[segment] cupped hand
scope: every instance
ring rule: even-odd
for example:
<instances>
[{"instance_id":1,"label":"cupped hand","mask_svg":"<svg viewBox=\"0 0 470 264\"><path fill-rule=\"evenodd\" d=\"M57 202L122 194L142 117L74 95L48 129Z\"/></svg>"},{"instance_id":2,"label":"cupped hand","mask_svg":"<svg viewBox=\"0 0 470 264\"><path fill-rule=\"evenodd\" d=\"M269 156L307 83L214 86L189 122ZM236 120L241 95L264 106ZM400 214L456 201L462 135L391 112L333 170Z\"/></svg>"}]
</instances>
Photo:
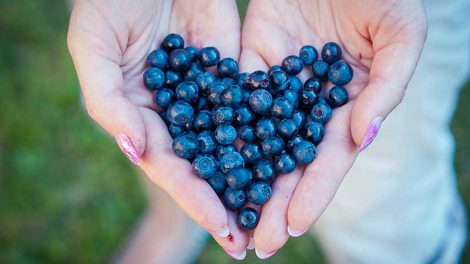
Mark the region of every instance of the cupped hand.
<instances>
[{"instance_id":1,"label":"cupped hand","mask_svg":"<svg viewBox=\"0 0 470 264\"><path fill-rule=\"evenodd\" d=\"M206 182L193 174L191 164L175 155L171 148L172 140L163 121L155 111L152 93L144 87L142 75L146 67L146 56L153 50L157 48L166 34L175 33L182 35L187 44L200 48L204 46L214 46L218 48L222 57L238 58L240 49L240 23L236 3L231 0L206 0L190 1L180 0L168 1L147 0L137 1L127 0L113 1L77 0L72 13L68 37L68 44L78 76L88 112L92 118L116 139L121 148L133 162L139 165L150 179L171 195L180 207L197 223L210 232L226 251L243 254L248 242L247 236L236 227L233 213L227 212L217 196Z\"/></svg>"},{"instance_id":2,"label":"cupped hand","mask_svg":"<svg viewBox=\"0 0 470 264\"><path fill-rule=\"evenodd\" d=\"M262 258L269 257L286 242L289 236L298 236L306 232L322 213L330 202L344 177L353 164L358 152L366 148L376 135L382 121L402 100L407 85L415 69L426 36L427 26L424 10L421 1L395 0L385 1L363 0L308 0L300 1L277 0L252 0L248 8L242 31L242 48L240 60L241 71L251 71L259 69L266 69L270 66L281 63L282 59L289 55L297 55L300 48L304 45L314 45L320 53L323 45L330 41L339 43L343 50L343 59L350 63L354 71L354 79L345 86L350 98L347 104L335 110L332 118L327 125L324 139L318 146L316 159L305 168L299 168L287 175L280 175L273 184L273 196L263 207L260 221L254 233L254 242L258 256ZM302 79L312 75L311 69L306 69L301 73ZM325 95L332 85L323 88Z\"/></svg>"}]
</instances>

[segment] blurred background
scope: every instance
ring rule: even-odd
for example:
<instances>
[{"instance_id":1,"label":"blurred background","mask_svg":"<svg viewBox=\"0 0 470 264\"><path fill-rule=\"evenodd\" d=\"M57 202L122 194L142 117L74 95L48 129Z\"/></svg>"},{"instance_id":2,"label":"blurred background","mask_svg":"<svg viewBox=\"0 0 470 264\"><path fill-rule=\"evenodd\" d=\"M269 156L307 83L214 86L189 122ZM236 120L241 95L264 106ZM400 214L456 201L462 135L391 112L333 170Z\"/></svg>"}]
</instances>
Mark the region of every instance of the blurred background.
<instances>
[{"instance_id":1,"label":"blurred background","mask_svg":"<svg viewBox=\"0 0 470 264\"><path fill-rule=\"evenodd\" d=\"M110 259L127 235L137 223L146 206L146 201L135 170L131 164L118 149L113 140L96 127L90 120L80 106L78 83L66 45L66 37L69 15L66 0L20 1L2 0L0 4L0 153L0 263L103 263ZM455 162L460 190L468 209L470 201L470 82L462 90L452 126L457 143ZM324 263L323 257L314 240L307 235L291 241L271 259L270 263L287 263L294 258L297 263ZM206 249L197 263L235 263L214 242L209 241ZM261 263L251 251L245 263ZM470 263L470 252L467 246L462 263ZM237 1L243 17L247 1Z\"/></svg>"}]
</instances>

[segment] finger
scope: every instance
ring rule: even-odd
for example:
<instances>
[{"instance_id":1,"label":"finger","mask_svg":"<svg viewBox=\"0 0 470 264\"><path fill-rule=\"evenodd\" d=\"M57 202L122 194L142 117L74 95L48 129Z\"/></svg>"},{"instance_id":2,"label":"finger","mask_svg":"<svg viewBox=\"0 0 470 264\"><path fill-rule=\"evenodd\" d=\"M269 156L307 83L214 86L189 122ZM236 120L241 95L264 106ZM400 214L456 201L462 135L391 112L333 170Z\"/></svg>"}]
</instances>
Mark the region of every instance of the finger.
<instances>
[{"instance_id":1,"label":"finger","mask_svg":"<svg viewBox=\"0 0 470 264\"><path fill-rule=\"evenodd\" d=\"M246 249L248 245L249 239L248 234L240 229L237 224L236 218L238 213L229 210L228 215L228 224L230 231L229 237L224 238L217 236L213 236L217 243L222 247L225 252L233 258L239 260L243 260L246 256Z\"/></svg>"},{"instance_id":2,"label":"finger","mask_svg":"<svg viewBox=\"0 0 470 264\"><path fill-rule=\"evenodd\" d=\"M298 184L290 202L288 210L288 230L291 236L299 236L306 232L310 226L314 223L323 212L334 196L344 176L351 167L354 161L356 154L356 146L351 140L348 130L350 125L349 118L349 114L352 104L347 104L335 111L333 118L326 128L325 137L318 147L316 157L314 161L306 167L303 177Z\"/></svg>"},{"instance_id":3,"label":"finger","mask_svg":"<svg viewBox=\"0 0 470 264\"><path fill-rule=\"evenodd\" d=\"M216 194L205 180L193 174L191 164L187 161L176 156L172 150L171 144L172 140L166 129L164 122L155 112L146 108L140 108L146 126L147 140L146 150L142 158L142 168L146 173L150 179L158 185L171 196L180 207L198 224L209 232L222 237L227 237L229 233L227 214L226 210Z\"/></svg>"}]
</instances>

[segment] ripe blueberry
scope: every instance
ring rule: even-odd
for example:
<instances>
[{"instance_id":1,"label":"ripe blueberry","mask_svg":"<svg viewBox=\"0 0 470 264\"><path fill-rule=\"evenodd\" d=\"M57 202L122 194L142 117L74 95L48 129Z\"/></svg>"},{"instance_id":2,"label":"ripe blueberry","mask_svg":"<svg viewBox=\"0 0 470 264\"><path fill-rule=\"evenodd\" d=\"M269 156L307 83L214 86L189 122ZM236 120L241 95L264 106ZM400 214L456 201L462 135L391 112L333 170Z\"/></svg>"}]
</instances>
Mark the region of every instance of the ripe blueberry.
<instances>
[{"instance_id":1,"label":"ripe blueberry","mask_svg":"<svg viewBox=\"0 0 470 264\"><path fill-rule=\"evenodd\" d=\"M314 160L316 152L315 146L311 142L307 141L304 140L294 146L292 153L292 154L294 158L297 162L298 164L305 165L310 163Z\"/></svg>"},{"instance_id":2,"label":"ripe blueberry","mask_svg":"<svg viewBox=\"0 0 470 264\"><path fill-rule=\"evenodd\" d=\"M169 56L168 61L170 68L178 72L182 72L186 70L190 66L191 62L189 54L183 49L176 49L171 52Z\"/></svg>"},{"instance_id":3,"label":"ripe blueberry","mask_svg":"<svg viewBox=\"0 0 470 264\"><path fill-rule=\"evenodd\" d=\"M298 93L292 90L285 90L283 94L283 97L287 98L293 106L294 108L298 107L299 103L299 97Z\"/></svg>"},{"instance_id":4,"label":"ripe blueberry","mask_svg":"<svg viewBox=\"0 0 470 264\"><path fill-rule=\"evenodd\" d=\"M317 102L318 98L318 94L314 91L312 90L308 90L304 88L300 92L300 107L305 110L311 109Z\"/></svg>"},{"instance_id":5,"label":"ripe blueberry","mask_svg":"<svg viewBox=\"0 0 470 264\"><path fill-rule=\"evenodd\" d=\"M208 179L207 180L207 181L212 188L217 194L222 194L226 187L226 184L225 175L220 172L216 172L213 176Z\"/></svg>"},{"instance_id":6,"label":"ripe blueberry","mask_svg":"<svg viewBox=\"0 0 470 264\"><path fill-rule=\"evenodd\" d=\"M264 139L275 136L276 132L276 124L274 120L270 118L264 118L259 121L258 122L255 128L255 133L258 138L263 140Z\"/></svg>"},{"instance_id":7,"label":"ripe blueberry","mask_svg":"<svg viewBox=\"0 0 470 264\"><path fill-rule=\"evenodd\" d=\"M197 139L195 133L191 132L185 132L175 137L172 144L172 148L175 154L180 157L184 159L188 159L188 160L193 158L197 155L199 148L198 149Z\"/></svg>"},{"instance_id":8,"label":"ripe blueberry","mask_svg":"<svg viewBox=\"0 0 470 264\"><path fill-rule=\"evenodd\" d=\"M162 87L163 84L165 80L165 75L161 69L155 67L151 67L145 71L143 76L144 80L144 83L147 88L151 90L155 90Z\"/></svg>"},{"instance_id":9,"label":"ripe blueberry","mask_svg":"<svg viewBox=\"0 0 470 264\"><path fill-rule=\"evenodd\" d=\"M300 111L296 110L293 112L292 119L297 127L299 129L304 128L302 127L306 124L307 118L307 117L303 111Z\"/></svg>"},{"instance_id":10,"label":"ripe blueberry","mask_svg":"<svg viewBox=\"0 0 470 264\"><path fill-rule=\"evenodd\" d=\"M306 45L301 48L299 52L299 56L304 64L305 65L311 65L317 60L318 56L318 52L315 47L308 45Z\"/></svg>"},{"instance_id":11,"label":"ripe blueberry","mask_svg":"<svg viewBox=\"0 0 470 264\"><path fill-rule=\"evenodd\" d=\"M164 38L161 44L161 46L165 51L170 52L173 50L178 49L182 49L184 46L184 42L183 38L179 35L178 34L170 33Z\"/></svg>"},{"instance_id":12,"label":"ripe blueberry","mask_svg":"<svg viewBox=\"0 0 470 264\"><path fill-rule=\"evenodd\" d=\"M268 183L261 181L257 182L255 182L250 184L247 189L246 194L248 201L249 201L254 204L258 205L262 205L264 204L271 198L272 194L272 190Z\"/></svg>"},{"instance_id":13,"label":"ripe blueberry","mask_svg":"<svg viewBox=\"0 0 470 264\"><path fill-rule=\"evenodd\" d=\"M204 96L206 96L209 94L209 90L210 86L214 83L216 79L215 75L211 72L204 72L196 76L196 80L195 80L198 85L200 89L200 94Z\"/></svg>"},{"instance_id":14,"label":"ripe blueberry","mask_svg":"<svg viewBox=\"0 0 470 264\"><path fill-rule=\"evenodd\" d=\"M229 188L226 188L223 194L223 201L226 207L231 210L236 210L244 206L246 202L246 195L244 190L235 190L231 188L227 187Z\"/></svg>"},{"instance_id":15,"label":"ripe blueberry","mask_svg":"<svg viewBox=\"0 0 470 264\"><path fill-rule=\"evenodd\" d=\"M212 126L211 114L212 113L207 110L203 110L199 112L198 112L195 117L193 122L193 126L196 131L211 130Z\"/></svg>"},{"instance_id":16,"label":"ripe blueberry","mask_svg":"<svg viewBox=\"0 0 470 264\"><path fill-rule=\"evenodd\" d=\"M302 88L302 83L300 79L298 77L294 76L290 76L290 89L293 91L298 93Z\"/></svg>"},{"instance_id":17,"label":"ripe blueberry","mask_svg":"<svg viewBox=\"0 0 470 264\"><path fill-rule=\"evenodd\" d=\"M282 70L277 70L270 72L269 77L270 75L270 82L273 89L277 92L286 90L289 86L290 84L290 77Z\"/></svg>"},{"instance_id":18,"label":"ripe blueberry","mask_svg":"<svg viewBox=\"0 0 470 264\"><path fill-rule=\"evenodd\" d=\"M170 105L167 110L167 117L169 121L173 124L181 126L184 126L193 121L194 117L194 111L191 105L185 101L179 100Z\"/></svg>"},{"instance_id":19,"label":"ripe blueberry","mask_svg":"<svg viewBox=\"0 0 470 264\"><path fill-rule=\"evenodd\" d=\"M329 64L323 61L319 60L316 60L312 66L312 69L314 77L318 78L324 81L328 79Z\"/></svg>"},{"instance_id":20,"label":"ripe blueberry","mask_svg":"<svg viewBox=\"0 0 470 264\"><path fill-rule=\"evenodd\" d=\"M168 131L171 137L174 138L179 135L183 133L186 130L184 126L179 126L172 124L171 123L168 127Z\"/></svg>"},{"instance_id":21,"label":"ripe blueberry","mask_svg":"<svg viewBox=\"0 0 470 264\"><path fill-rule=\"evenodd\" d=\"M242 209L239 213L237 217L237 224L241 229L246 231L250 231L255 229L259 221L259 215L256 211L255 209L248 207Z\"/></svg>"},{"instance_id":22,"label":"ripe blueberry","mask_svg":"<svg viewBox=\"0 0 470 264\"><path fill-rule=\"evenodd\" d=\"M183 81L183 79L182 75L178 72L172 70L169 70L165 71L165 86L167 86L173 88Z\"/></svg>"},{"instance_id":23,"label":"ripe blueberry","mask_svg":"<svg viewBox=\"0 0 470 264\"><path fill-rule=\"evenodd\" d=\"M241 148L240 150L240 154L241 154L245 162L245 164L251 165L255 163L258 160L262 158L262 155L260 147L256 144L249 143L245 143Z\"/></svg>"},{"instance_id":24,"label":"ripe blueberry","mask_svg":"<svg viewBox=\"0 0 470 264\"><path fill-rule=\"evenodd\" d=\"M222 103L221 99L221 95L226 88L224 84L221 82L217 80L209 87L208 100L214 105L219 105Z\"/></svg>"},{"instance_id":25,"label":"ripe blueberry","mask_svg":"<svg viewBox=\"0 0 470 264\"><path fill-rule=\"evenodd\" d=\"M174 92L171 90L167 88L162 88L156 91L154 99L156 104L156 105L164 109L168 108L172 101L172 99L174 96Z\"/></svg>"},{"instance_id":26,"label":"ripe blueberry","mask_svg":"<svg viewBox=\"0 0 470 264\"><path fill-rule=\"evenodd\" d=\"M245 188L247 186L251 183L252 175L252 174L249 169L248 169L244 167L239 167L231 169L230 169L228 173L224 176L226 176L226 182L229 187L236 190Z\"/></svg>"},{"instance_id":27,"label":"ripe blueberry","mask_svg":"<svg viewBox=\"0 0 470 264\"><path fill-rule=\"evenodd\" d=\"M331 42L327 42L323 47L321 53L323 61L324 61L331 65L332 64L341 59L342 51L340 47L337 43Z\"/></svg>"},{"instance_id":28,"label":"ripe blueberry","mask_svg":"<svg viewBox=\"0 0 470 264\"><path fill-rule=\"evenodd\" d=\"M291 117L293 112L293 106L292 104L287 98L283 97L278 97L274 99L272 104L271 111L272 116L283 119Z\"/></svg>"},{"instance_id":29,"label":"ripe blueberry","mask_svg":"<svg viewBox=\"0 0 470 264\"><path fill-rule=\"evenodd\" d=\"M238 63L232 58L225 58L221 60L220 61L217 66L217 71L220 77L229 77L233 78L237 75L239 70Z\"/></svg>"},{"instance_id":30,"label":"ripe blueberry","mask_svg":"<svg viewBox=\"0 0 470 264\"><path fill-rule=\"evenodd\" d=\"M297 56L293 55L291 55L287 57L282 61L282 66L285 72L291 75L296 75L300 73L302 71L303 67L303 63L301 59Z\"/></svg>"},{"instance_id":31,"label":"ripe blueberry","mask_svg":"<svg viewBox=\"0 0 470 264\"><path fill-rule=\"evenodd\" d=\"M213 176L214 176L217 171L217 163L215 159L212 155L198 155L193 161L192 163L193 171L199 177L207 179Z\"/></svg>"},{"instance_id":32,"label":"ripe blueberry","mask_svg":"<svg viewBox=\"0 0 470 264\"><path fill-rule=\"evenodd\" d=\"M250 73L247 79L247 84L250 88L255 89L264 89L268 88L270 84L269 77L266 72L260 70Z\"/></svg>"},{"instance_id":33,"label":"ripe blueberry","mask_svg":"<svg viewBox=\"0 0 470 264\"><path fill-rule=\"evenodd\" d=\"M331 107L327 104L323 103L316 103L318 104L314 105L311 111L311 113L312 121L313 121L324 124L330 120L332 116L332 111Z\"/></svg>"},{"instance_id":34,"label":"ripe blueberry","mask_svg":"<svg viewBox=\"0 0 470 264\"><path fill-rule=\"evenodd\" d=\"M281 153L284 148L284 141L279 136L275 136L273 137L269 137L265 139L261 142L261 146L264 157L268 157L281 154Z\"/></svg>"},{"instance_id":35,"label":"ripe blueberry","mask_svg":"<svg viewBox=\"0 0 470 264\"><path fill-rule=\"evenodd\" d=\"M275 177L276 172L274 166L270 161L263 159L264 160L260 160L253 165L253 179L260 181L268 182L269 183L273 181Z\"/></svg>"},{"instance_id":36,"label":"ripe blueberry","mask_svg":"<svg viewBox=\"0 0 470 264\"><path fill-rule=\"evenodd\" d=\"M204 154L209 154L213 153L216 149L218 145L214 135L214 132L210 131L202 131L197 137L200 152Z\"/></svg>"},{"instance_id":37,"label":"ripe blueberry","mask_svg":"<svg viewBox=\"0 0 470 264\"><path fill-rule=\"evenodd\" d=\"M235 117L234 124L237 125L246 125L250 123L254 120L255 116L248 106L244 105L240 105L235 108Z\"/></svg>"},{"instance_id":38,"label":"ripe blueberry","mask_svg":"<svg viewBox=\"0 0 470 264\"><path fill-rule=\"evenodd\" d=\"M196 102L198 99L198 86L195 82L191 81L183 81L176 87L175 91L177 99L183 100L192 103Z\"/></svg>"},{"instance_id":39,"label":"ripe blueberry","mask_svg":"<svg viewBox=\"0 0 470 264\"><path fill-rule=\"evenodd\" d=\"M223 91L221 95L221 100L223 104L233 107L238 105L242 102L243 98L243 91L241 87L237 85L231 85Z\"/></svg>"},{"instance_id":40,"label":"ripe blueberry","mask_svg":"<svg viewBox=\"0 0 470 264\"><path fill-rule=\"evenodd\" d=\"M290 119L284 119L279 122L277 129L278 134L285 139L289 139L293 137L298 132L299 128L296 124L294 120Z\"/></svg>"},{"instance_id":41,"label":"ripe blueberry","mask_svg":"<svg viewBox=\"0 0 470 264\"><path fill-rule=\"evenodd\" d=\"M263 89L257 89L251 93L249 100L249 104L252 110L256 113L261 114L265 114L270 110L273 100L272 96L267 90Z\"/></svg>"},{"instance_id":42,"label":"ripe blueberry","mask_svg":"<svg viewBox=\"0 0 470 264\"><path fill-rule=\"evenodd\" d=\"M322 83L320 79L314 77L310 77L312 78L307 79L305 83L304 84L304 89L307 90L314 91L317 95L321 92L322 88Z\"/></svg>"},{"instance_id":43,"label":"ripe blueberry","mask_svg":"<svg viewBox=\"0 0 470 264\"><path fill-rule=\"evenodd\" d=\"M196 47L190 46L186 47L183 49L188 52L187 53L190 55L190 60L193 61L197 61L199 57L199 51Z\"/></svg>"},{"instance_id":44,"label":"ripe blueberry","mask_svg":"<svg viewBox=\"0 0 470 264\"><path fill-rule=\"evenodd\" d=\"M222 124L231 124L235 118L235 114L234 109L228 106L216 106L212 111L212 120L215 125L218 126Z\"/></svg>"},{"instance_id":45,"label":"ripe blueberry","mask_svg":"<svg viewBox=\"0 0 470 264\"><path fill-rule=\"evenodd\" d=\"M252 126L244 125L240 127L239 126L237 133L241 140L246 141L244 142L252 143L256 141L255 129Z\"/></svg>"},{"instance_id":46,"label":"ripe blueberry","mask_svg":"<svg viewBox=\"0 0 470 264\"><path fill-rule=\"evenodd\" d=\"M220 166L220 170L224 173L228 173L231 169L235 168L244 167L245 165L243 158L240 153L239 153L235 151L233 152L228 152L223 155L222 156L219 162Z\"/></svg>"},{"instance_id":47,"label":"ripe blueberry","mask_svg":"<svg viewBox=\"0 0 470 264\"><path fill-rule=\"evenodd\" d=\"M350 65L344 61L340 60L331 65L328 74L328 78L330 82L338 86L347 84L348 83L352 80L353 76L353 71Z\"/></svg>"},{"instance_id":48,"label":"ripe blueberry","mask_svg":"<svg viewBox=\"0 0 470 264\"><path fill-rule=\"evenodd\" d=\"M331 105L334 107L338 107L343 105L347 103L348 99L348 94L345 88L341 86L334 86L329 92L329 98L328 96Z\"/></svg>"},{"instance_id":49,"label":"ripe blueberry","mask_svg":"<svg viewBox=\"0 0 470 264\"><path fill-rule=\"evenodd\" d=\"M282 174L284 174L292 172L295 168L296 164L294 159L290 154L286 153L282 153L280 156L276 156L274 159L274 160L276 171Z\"/></svg>"},{"instance_id":50,"label":"ripe blueberry","mask_svg":"<svg viewBox=\"0 0 470 264\"><path fill-rule=\"evenodd\" d=\"M197 101L193 104L193 107L196 112L199 112L203 110L208 110L209 108L209 100L208 102L207 97L199 97Z\"/></svg>"},{"instance_id":51,"label":"ripe blueberry","mask_svg":"<svg viewBox=\"0 0 470 264\"><path fill-rule=\"evenodd\" d=\"M320 123L312 121L306 124L304 131L304 138L311 141L315 144L319 144L322 139L323 139L324 133L324 126Z\"/></svg>"},{"instance_id":52,"label":"ripe blueberry","mask_svg":"<svg viewBox=\"0 0 470 264\"><path fill-rule=\"evenodd\" d=\"M216 149L216 156L218 160L221 160L223 155L230 152L236 152L236 149L234 145L218 145Z\"/></svg>"},{"instance_id":53,"label":"ripe blueberry","mask_svg":"<svg viewBox=\"0 0 470 264\"><path fill-rule=\"evenodd\" d=\"M147 61L152 67L156 67L161 69L162 70L166 70L168 66L168 54L162 49L157 49L150 53L147 57Z\"/></svg>"},{"instance_id":54,"label":"ripe blueberry","mask_svg":"<svg viewBox=\"0 0 470 264\"><path fill-rule=\"evenodd\" d=\"M227 145L232 144L235 139L237 135L235 128L233 126L225 124L222 124L217 127L215 131L215 137L218 142L223 145Z\"/></svg>"},{"instance_id":55,"label":"ripe blueberry","mask_svg":"<svg viewBox=\"0 0 470 264\"><path fill-rule=\"evenodd\" d=\"M207 67L209 67L214 66L218 64L220 59L220 54L217 48L213 47L205 47L200 50L199 56L199 60L202 66Z\"/></svg>"},{"instance_id":56,"label":"ripe blueberry","mask_svg":"<svg viewBox=\"0 0 470 264\"><path fill-rule=\"evenodd\" d=\"M287 141L286 146L287 151L291 153L296 145L301 142L304 141L302 137L298 135Z\"/></svg>"},{"instance_id":57,"label":"ripe blueberry","mask_svg":"<svg viewBox=\"0 0 470 264\"><path fill-rule=\"evenodd\" d=\"M194 62L190 64L189 68L185 71L184 76L184 80L189 81L195 81L197 76L205 71L199 63L194 63Z\"/></svg>"}]
</instances>

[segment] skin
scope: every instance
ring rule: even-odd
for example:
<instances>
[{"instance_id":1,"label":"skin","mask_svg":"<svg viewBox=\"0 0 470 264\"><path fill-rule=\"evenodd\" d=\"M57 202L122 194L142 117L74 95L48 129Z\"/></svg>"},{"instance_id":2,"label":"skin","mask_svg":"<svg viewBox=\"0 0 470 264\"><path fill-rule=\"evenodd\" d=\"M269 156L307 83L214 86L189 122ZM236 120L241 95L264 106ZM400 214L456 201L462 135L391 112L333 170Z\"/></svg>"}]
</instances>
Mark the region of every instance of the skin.
<instances>
[{"instance_id":1,"label":"skin","mask_svg":"<svg viewBox=\"0 0 470 264\"><path fill-rule=\"evenodd\" d=\"M334 196L342 180L353 164L370 123L377 117L384 119L401 101L405 93L406 87L414 71L426 37L427 27L422 1L407 1L339 0L323 1L251 0L248 8L242 31L242 48L240 60L241 71L266 70L270 66L279 64L286 55L297 54L302 45L312 45L318 48L319 53L326 42L333 41L339 43L343 50L343 59L350 63L354 71L354 79L345 86L350 98L347 104L335 110L332 118L326 127L325 137L317 149L317 158L306 167L298 168L292 173L278 177L273 186L273 196L262 208L261 219L254 233L254 242L259 256L268 255L282 247L289 238L288 226L299 233L305 232L321 215ZM310 69L305 69L300 75L304 81L312 74ZM329 84L322 92L328 91L333 85Z\"/></svg>"}]
</instances>

